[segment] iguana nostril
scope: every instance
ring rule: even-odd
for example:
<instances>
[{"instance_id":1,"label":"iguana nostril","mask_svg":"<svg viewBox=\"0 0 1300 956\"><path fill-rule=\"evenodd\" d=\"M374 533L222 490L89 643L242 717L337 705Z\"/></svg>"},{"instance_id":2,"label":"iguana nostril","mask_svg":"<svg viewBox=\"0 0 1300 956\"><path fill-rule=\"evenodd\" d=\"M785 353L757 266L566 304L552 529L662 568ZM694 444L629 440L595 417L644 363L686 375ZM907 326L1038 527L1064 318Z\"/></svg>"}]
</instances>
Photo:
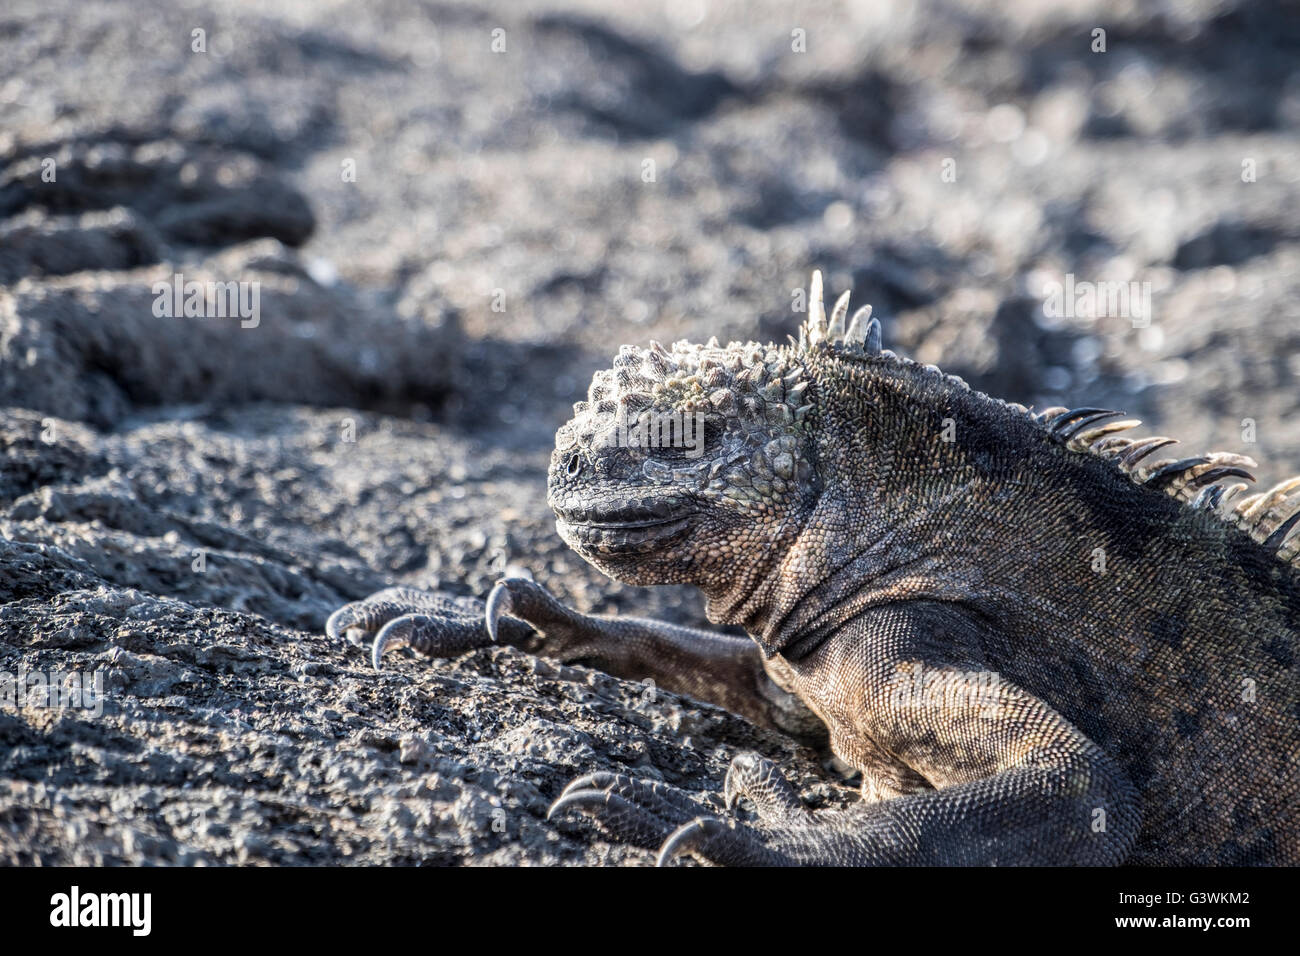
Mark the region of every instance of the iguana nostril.
<instances>
[{"instance_id":1,"label":"iguana nostril","mask_svg":"<svg viewBox=\"0 0 1300 956\"><path fill-rule=\"evenodd\" d=\"M575 477L581 472L581 459L577 452L569 454L566 464L565 469L568 476Z\"/></svg>"}]
</instances>

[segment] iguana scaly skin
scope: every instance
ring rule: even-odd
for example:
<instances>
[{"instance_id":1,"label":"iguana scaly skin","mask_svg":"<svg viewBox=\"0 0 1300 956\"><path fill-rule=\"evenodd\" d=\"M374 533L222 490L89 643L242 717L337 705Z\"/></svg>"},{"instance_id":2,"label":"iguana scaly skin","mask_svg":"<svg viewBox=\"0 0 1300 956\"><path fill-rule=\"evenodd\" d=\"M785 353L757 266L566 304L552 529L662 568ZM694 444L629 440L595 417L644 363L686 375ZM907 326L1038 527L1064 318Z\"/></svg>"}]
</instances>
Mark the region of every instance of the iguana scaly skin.
<instances>
[{"instance_id":1,"label":"iguana scaly skin","mask_svg":"<svg viewBox=\"0 0 1300 956\"><path fill-rule=\"evenodd\" d=\"M1300 478L1242 498L1249 459L1229 453L1154 460L1169 438L1129 439L1113 411L1053 408L1036 414L974 391L958 379L881 350L879 325L865 308L847 325L847 294L827 318L816 273L798 343L624 347L557 435L548 494L563 540L610 577L634 584L690 583L705 592L710 621L743 626L753 642L652 621L577 615L523 578L500 581L488 600L486 627L472 605L454 608L419 592L387 592L336 612L328 630L357 639L375 632L374 660L396 645L444 656L499 638L714 701L767 725L811 738L822 723L836 755L863 773L862 803L847 810L809 812L775 766L752 755L737 756L724 783L727 808L743 795L756 804L757 824L720 819L672 787L603 772L573 781L552 809L581 808L616 836L661 850L661 862L683 851L723 864L1237 864L1300 863L1300 569ZM704 453L651 440L662 428L703 420Z\"/></svg>"}]
</instances>

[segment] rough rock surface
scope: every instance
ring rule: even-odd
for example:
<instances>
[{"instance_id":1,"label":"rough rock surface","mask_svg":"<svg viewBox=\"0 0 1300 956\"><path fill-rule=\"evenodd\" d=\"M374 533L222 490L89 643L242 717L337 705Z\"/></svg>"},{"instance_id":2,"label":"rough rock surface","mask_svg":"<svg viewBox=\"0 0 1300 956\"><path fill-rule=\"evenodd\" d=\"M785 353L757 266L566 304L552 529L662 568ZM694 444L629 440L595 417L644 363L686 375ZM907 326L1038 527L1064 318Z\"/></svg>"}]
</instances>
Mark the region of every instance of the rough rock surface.
<instances>
[{"instance_id":1,"label":"rough rock surface","mask_svg":"<svg viewBox=\"0 0 1300 956\"><path fill-rule=\"evenodd\" d=\"M706 705L504 648L439 663L396 657L384 672L321 636L325 616L341 603L396 582L480 598L510 562L576 606L702 623L700 600L685 590L633 590L605 582L558 541L543 496L553 430L620 342L683 338L782 338L797 325L793 296L814 264L884 318L887 343L1009 400L1125 408L1191 447L1253 454L1262 483L1300 471L1300 21L1268 3L819 3L792 17L784 4L668 3L615 12L593 0L512 4L298 3L13 0L0 20L0 406L0 671L104 673L103 714L0 702L0 861L14 863L589 863L650 858L603 842L581 821L546 823L545 806L575 773L614 768L714 792L733 753L752 748L782 763L815 804L851 800L849 785L815 754ZM1152 320L1044 314L1045 288L1069 273L1081 280L1150 282ZM156 315L154 285L179 273L195 281L258 283L260 320ZM1091 52L1096 27L1107 30L1107 52Z\"/></svg>"}]
</instances>

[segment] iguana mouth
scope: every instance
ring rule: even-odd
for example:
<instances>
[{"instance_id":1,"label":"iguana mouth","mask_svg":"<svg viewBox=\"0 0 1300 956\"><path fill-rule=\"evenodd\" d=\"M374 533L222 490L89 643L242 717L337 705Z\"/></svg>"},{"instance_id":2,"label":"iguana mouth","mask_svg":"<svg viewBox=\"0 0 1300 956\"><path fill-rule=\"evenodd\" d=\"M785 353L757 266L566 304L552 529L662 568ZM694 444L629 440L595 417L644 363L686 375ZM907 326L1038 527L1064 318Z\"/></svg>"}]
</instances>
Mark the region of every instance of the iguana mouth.
<instances>
[{"instance_id":1,"label":"iguana mouth","mask_svg":"<svg viewBox=\"0 0 1300 956\"><path fill-rule=\"evenodd\" d=\"M561 528L574 543L587 549L605 553L638 552L652 549L678 537L689 528L694 513L679 501L662 499L651 501L632 502L614 506L599 506L558 510L556 514Z\"/></svg>"},{"instance_id":2,"label":"iguana mouth","mask_svg":"<svg viewBox=\"0 0 1300 956\"><path fill-rule=\"evenodd\" d=\"M585 508L581 507L558 509L557 516L571 527L580 527L604 530L628 530L653 527L675 522L690 516L679 501L668 499L633 501L613 506L597 505Z\"/></svg>"}]
</instances>

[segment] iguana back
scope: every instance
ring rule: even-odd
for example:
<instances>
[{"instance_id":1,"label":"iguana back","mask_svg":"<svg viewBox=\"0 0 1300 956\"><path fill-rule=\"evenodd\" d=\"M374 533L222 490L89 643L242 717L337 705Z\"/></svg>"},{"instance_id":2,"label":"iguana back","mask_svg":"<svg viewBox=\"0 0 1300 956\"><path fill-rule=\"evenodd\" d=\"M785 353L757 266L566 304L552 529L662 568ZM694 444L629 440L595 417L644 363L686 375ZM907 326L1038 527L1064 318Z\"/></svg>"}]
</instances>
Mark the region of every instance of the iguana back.
<instances>
[{"instance_id":1,"label":"iguana back","mask_svg":"<svg viewBox=\"0 0 1300 956\"><path fill-rule=\"evenodd\" d=\"M1300 582L1295 480L1259 495L1240 497L1241 484L1225 489L1220 482L1244 475L1253 462L1233 454L1162 459L1163 439L1130 440L1122 434L1136 422L1107 423L1116 413L1053 408L1036 415L969 390L957 380L886 354L843 355L832 347L808 362L822 395L844 395L844 420L825 423L834 440L863 445L859 421L907 421L911 427L888 437L892 455L926 463L921 473L892 482L880 475L878 456L837 456L864 501L888 500L924 519L931 537L913 536L916 553L941 556L941 568L908 583L909 596L961 603L992 623L983 640L989 666L1050 704L1120 763L1141 796L1142 826L1131 863L1227 864L1300 862Z\"/></svg>"}]
</instances>

